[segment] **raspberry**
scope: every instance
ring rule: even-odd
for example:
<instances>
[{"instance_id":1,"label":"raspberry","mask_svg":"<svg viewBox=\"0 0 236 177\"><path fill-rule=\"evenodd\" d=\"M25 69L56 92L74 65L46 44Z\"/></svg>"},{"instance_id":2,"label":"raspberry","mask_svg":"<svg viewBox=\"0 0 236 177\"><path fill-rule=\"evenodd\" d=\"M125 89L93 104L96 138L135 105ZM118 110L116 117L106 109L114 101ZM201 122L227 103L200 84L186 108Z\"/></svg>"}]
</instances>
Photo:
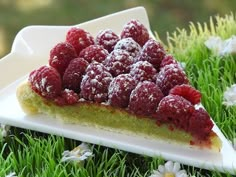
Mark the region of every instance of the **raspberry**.
<instances>
[{"instance_id":1,"label":"raspberry","mask_svg":"<svg viewBox=\"0 0 236 177\"><path fill-rule=\"evenodd\" d=\"M108 90L108 102L113 106L124 108L128 106L129 102L130 95L131 91L135 88L136 84L135 80L133 78L130 74L121 74L114 78L110 84Z\"/></svg>"},{"instance_id":2,"label":"raspberry","mask_svg":"<svg viewBox=\"0 0 236 177\"><path fill-rule=\"evenodd\" d=\"M213 124L208 113L202 108L198 108L200 109L196 109L192 115L189 121L189 133L190 131L192 135L200 139L206 139L206 138L210 133L213 127Z\"/></svg>"},{"instance_id":3,"label":"raspberry","mask_svg":"<svg viewBox=\"0 0 236 177\"><path fill-rule=\"evenodd\" d=\"M70 44L66 42L60 42L62 43L58 43L55 47L52 48L50 52L49 65L55 68L59 72L62 77L64 73L64 72L68 65L71 60L77 57L76 51L75 51L74 47Z\"/></svg>"},{"instance_id":4,"label":"raspberry","mask_svg":"<svg viewBox=\"0 0 236 177\"><path fill-rule=\"evenodd\" d=\"M129 73L130 69L130 67L133 63L133 57L129 55L129 53L127 51L118 49L113 51L112 51L104 61L104 65L108 68L109 72L114 76L125 73Z\"/></svg>"},{"instance_id":5,"label":"raspberry","mask_svg":"<svg viewBox=\"0 0 236 177\"><path fill-rule=\"evenodd\" d=\"M162 61L164 57L166 52L165 51L162 45L158 42L153 39L149 39L145 44L142 49L140 56L138 57L138 61L147 61L153 65L157 70L159 70L161 62Z\"/></svg>"},{"instance_id":6,"label":"raspberry","mask_svg":"<svg viewBox=\"0 0 236 177\"><path fill-rule=\"evenodd\" d=\"M167 65L162 68L161 69L157 76L156 83L162 91L164 95L168 95L170 89L177 85L186 84L190 83L189 82L187 77L185 73L178 65L174 64L169 64L171 65Z\"/></svg>"},{"instance_id":7,"label":"raspberry","mask_svg":"<svg viewBox=\"0 0 236 177\"><path fill-rule=\"evenodd\" d=\"M104 61L108 54L108 51L101 46L99 45L91 45L87 47L81 51L79 57L84 59L88 61L90 64L93 60L94 61L100 62L100 63Z\"/></svg>"},{"instance_id":8,"label":"raspberry","mask_svg":"<svg viewBox=\"0 0 236 177\"><path fill-rule=\"evenodd\" d=\"M52 99L58 96L61 92L61 79L60 75L56 69L52 67L48 66L43 66L31 72L29 76L29 82L31 86L32 89L37 93L43 97L47 99Z\"/></svg>"},{"instance_id":9,"label":"raspberry","mask_svg":"<svg viewBox=\"0 0 236 177\"><path fill-rule=\"evenodd\" d=\"M89 63L85 60L82 58L76 58L72 60L65 71L65 72L63 76L63 87L68 89L73 90L73 91L78 93L80 90L80 84L82 80L82 76L83 76L87 67Z\"/></svg>"},{"instance_id":10,"label":"raspberry","mask_svg":"<svg viewBox=\"0 0 236 177\"><path fill-rule=\"evenodd\" d=\"M95 41L96 43L97 44L103 46L109 53L113 51L114 47L119 40L120 40L118 35L114 33L111 29L108 29L100 31L96 37Z\"/></svg>"},{"instance_id":11,"label":"raspberry","mask_svg":"<svg viewBox=\"0 0 236 177\"><path fill-rule=\"evenodd\" d=\"M119 40L121 41L118 41L114 48L114 50L119 49L125 50L129 52L129 53L133 58L137 57L140 53L141 49L140 45L131 38L129 37L130 38L126 38Z\"/></svg>"},{"instance_id":12,"label":"raspberry","mask_svg":"<svg viewBox=\"0 0 236 177\"><path fill-rule=\"evenodd\" d=\"M147 28L141 23L140 22L140 21L134 19L130 21L126 24L125 25L121 33L121 38L123 38L121 39L130 37L133 38L141 47L148 41L149 37L149 34Z\"/></svg>"},{"instance_id":13,"label":"raspberry","mask_svg":"<svg viewBox=\"0 0 236 177\"><path fill-rule=\"evenodd\" d=\"M103 72L108 72L108 69L101 63L99 63L95 61L91 63L90 63L87 68L86 70L86 74L89 74L90 77L90 74L93 78L95 75L101 74Z\"/></svg>"},{"instance_id":14,"label":"raspberry","mask_svg":"<svg viewBox=\"0 0 236 177\"><path fill-rule=\"evenodd\" d=\"M194 106L187 100L180 96L176 95L168 95L161 100L157 109L156 116L158 122L162 123L166 123L171 125L175 125L178 128L182 129L186 131L188 130L188 125L189 119L194 111Z\"/></svg>"},{"instance_id":15,"label":"raspberry","mask_svg":"<svg viewBox=\"0 0 236 177\"><path fill-rule=\"evenodd\" d=\"M200 103L201 97L201 93L190 85L184 84L180 85L177 85L173 88L170 90L169 94L178 95L183 97L189 101L194 105Z\"/></svg>"},{"instance_id":16,"label":"raspberry","mask_svg":"<svg viewBox=\"0 0 236 177\"><path fill-rule=\"evenodd\" d=\"M160 67L164 67L165 65L174 64L178 64L178 63L174 57L172 55L168 54L167 55L166 54L161 62Z\"/></svg>"},{"instance_id":17,"label":"raspberry","mask_svg":"<svg viewBox=\"0 0 236 177\"><path fill-rule=\"evenodd\" d=\"M66 35L66 41L72 45L75 49L78 56L79 56L80 52L87 47L94 44L94 39L91 34L86 31L83 29L76 27L71 27L73 28L69 29Z\"/></svg>"},{"instance_id":18,"label":"raspberry","mask_svg":"<svg viewBox=\"0 0 236 177\"><path fill-rule=\"evenodd\" d=\"M86 73L83 78L81 84L81 91L80 93L83 98L87 100L93 101L99 103L107 101L108 97L108 87L112 79L112 76L105 68L101 63L98 63L92 62L86 71Z\"/></svg>"},{"instance_id":19,"label":"raspberry","mask_svg":"<svg viewBox=\"0 0 236 177\"><path fill-rule=\"evenodd\" d=\"M152 116L156 111L157 107L159 103L163 97L163 95L161 91L158 86L154 83L149 81L143 81L145 82L140 82L136 87L131 93L130 97L129 110L133 113L137 115Z\"/></svg>"},{"instance_id":20,"label":"raspberry","mask_svg":"<svg viewBox=\"0 0 236 177\"><path fill-rule=\"evenodd\" d=\"M156 78L156 70L149 62L145 61L140 61L136 63L134 63L131 67L130 72L131 76L133 76L136 81L139 82L146 81L144 80L152 81L154 82Z\"/></svg>"},{"instance_id":21,"label":"raspberry","mask_svg":"<svg viewBox=\"0 0 236 177\"><path fill-rule=\"evenodd\" d=\"M72 90L66 89L62 91L61 94L61 95L56 98L55 99L54 101L57 105L62 106L68 105L72 105L78 102L79 98L79 96Z\"/></svg>"}]
</instances>

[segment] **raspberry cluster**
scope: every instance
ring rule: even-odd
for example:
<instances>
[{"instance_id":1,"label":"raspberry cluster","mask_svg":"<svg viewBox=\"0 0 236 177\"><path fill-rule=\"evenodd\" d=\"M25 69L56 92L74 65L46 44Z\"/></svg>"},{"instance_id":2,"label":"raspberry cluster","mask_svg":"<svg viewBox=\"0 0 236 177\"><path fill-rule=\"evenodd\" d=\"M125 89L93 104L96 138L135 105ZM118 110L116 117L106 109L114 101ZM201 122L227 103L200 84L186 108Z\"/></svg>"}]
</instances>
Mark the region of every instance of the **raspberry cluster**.
<instances>
[{"instance_id":1,"label":"raspberry cluster","mask_svg":"<svg viewBox=\"0 0 236 177\"><path fill-rule=\"evenodd\" d=\"M72 105L78 103L80 98L86 101L100 103L104 102L111 106L121 108L139 117L146 117L157 120L157 124L165 123L173 127L187 131L197 138L202 139L206 138L210 132L213 125L207 112L203 109L196 109L195 105L200 103L201 95L199 91L189 85L189 81L184 71L173 56L167 53L161 42L150 38L147 28L138 20L133 19L124 25L123 29L119 35L110 29L106 29L98 32L97 36L93 36L82 28L74 27L68 30L66 34L65 41L57 44L51 49L49 59L49 66L43 66L31 72L29 78L29 82L33 90L42 97L53 102L59 106Z\"/></svg>"}]
</instances>

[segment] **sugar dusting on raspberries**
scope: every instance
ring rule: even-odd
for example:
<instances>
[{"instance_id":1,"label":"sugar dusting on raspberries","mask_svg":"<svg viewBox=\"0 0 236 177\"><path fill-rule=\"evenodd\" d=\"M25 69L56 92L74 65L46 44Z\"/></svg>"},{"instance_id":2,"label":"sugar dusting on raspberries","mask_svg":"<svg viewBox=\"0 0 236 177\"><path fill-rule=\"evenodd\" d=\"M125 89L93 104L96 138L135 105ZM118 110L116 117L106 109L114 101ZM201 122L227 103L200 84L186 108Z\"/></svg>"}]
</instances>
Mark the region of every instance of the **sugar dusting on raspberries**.
<instances>
[{"instance_id":1,"label":"sugar dusting on raspberries","mask_svg":"<svg viewBox=\"0 0 236 177\"><path fill-rule=\"evenodd\" d=\"M118 41L114 48L114 50L119 49L125 50L129 52L129 53L133 58L137 57L140 53L141 49L140 45L130 37L122 39L119 41Z\"/></svg>"},{"instance_id":2,"label":"sugar dusting on raspberries","mask_svg":"<svg viewBox=\"0 0 236 177\"><path fill-rule=\"evenodd\" d=\"M174 57L172 56L174 55L166 54L161 62L160 67L163 67L170 64L176 64L177 66L178 63Z\"/></svg>"},{"instance_id":3,"label":"sugar dusting on raspberries","mask_svg":"<svg viewBox=\"0 0 236 177\"><path fill-rule=\"evenodd\" d=\"M187 100L180 96L176 95L168 95L161 100L157 109L156 116L158 122L161 123L166 123L172 125L173 125L178 128L182 129L186 131L188 130L188 125L189 119L194 111L194 106Z\"/></svg>"},{"instance_id":4,"label":"sugar dusting on raspberries","mask_svg":"<svg viewBox=\"0 0 236 177\"><path fill-rule=\"evenodd\" d=\"M130 98L129 108L130 112L131 112L137 115L151 116L154 114L155 114L157 107L159 103L163 97L163 95L161 91L158 86L154 83L149 81L143 81L142 83L141 81L131 93Z\"/></svg>"},{"instance_id":5,"label":"sugar dusting on raspberries","mask_svg":"<svg viewBox=\"0 0 236 177\"><path fill-rule=\"evenodd\" d=\"M129 73L131 65L133 64L133 58L127 51L119 49L115 50L113 50L104 61L104 65L108 68L109 72L114 76L116 76L120 74Z\"/></svg>"},{"instance_id":6,"label":"sugar dusting on raspberries","mask_svg":"<svg viewBox=\"0 0 236 177\"><path fill-rule=\"evenodd\" d=\"M87 47L81 51L79 57L84 59L90 63L93 61L95 61L100 62L100 63L104 61L109 53L108 52L108 51L101 46L99 45L91 45Z\"/></svg>"},{"instance_id":7,"label":"sugar dusting on raspberries","mask_svg":"<svg viewBox=\"0 0 236 177\"><path fill-rule=\"evenodd\" d=\"M192 135L201 140L207 139L207 138L211 131L213 127L213 123L210 118L209 114L202 108L198 108L200 109L196 109L192 115L189 121L189 128L188 130Z\"/></svg>"},{"instance_id":8,"label":"sugar dusting on raspberries","mask_svg":"<svg viewBox=\"0 0 236 177\"><path fill-rule=\"evenodd\" d=\"M59 106L72 105L78 102L79 98L78 94L73 91L73 90L66 89L62 91L60 95L61 96L56 97L54 100L55 103Z\"/></svg>"},{"instance_id":9,"label":"sugar dusting on raspberries","mask_svg":"<svg viewBox=\"0 0 236 177\"><path fill-rule=\"evenodd\" d=\"M84 98L86 100L97 102L97 103L106 102L108 98L108 87L112 79L112 75L106 70L104 66L100 63L92 62L94 63L91 63L86 72L86 73L83 78L81 84L81 91L80 93L83 99Z\"/></svg>"},{"instance_id":10,"label":"sugar dusting on raspberries","mask_svg":"<svg viewBox=\"0 0 236 177\"><path fill-rule=\"evenodd\" d=\"M134 19L130 21L123 27L123 29L121 33L121 39L130 37L134 39L141 47L147 42L149 38L149 34L147 28L139 21Z\"/></svg>"},{"instance_id":11,"label":"sugar dusting on raspberries","mask_svg":"<svg viewBox=\"0 0 236 177\"><path fill-rule=\"evenodd\" d=\"M75 27L71 27L73 28L69 29L66 35L66 41L72 45L75 49L77 53L78 56L82 50L89 46L94 44L94 39L92 35L88 32L81 28Z\"/></svg>"},{"instance_id":12,"label":"sugar dusting on raspberries","mask_svg":"<svg viewBox=\"0 0 236 177\"><path fill-rule=\"evenodd\" d=\"M116 44L120 39L118 35L114 33L111 29L107 29L105 30L101 30L97 35L95 41L95 43L104 47L109 53L113 51L114 47Z\"/></svg>"},{"instance_id":13,"label":"sugar dusting on raspberries","mask_svg":"<svg viewBox=\"0 0 236 177\"><path fill-rule=\"evenodd\" d=\"M128 106L129 102L130 95L132 90L135 88L136 84L135 80L133 78L130 74L121 74L119 75L113 79L109 86L108 93L108 101L110 105L117 107L125 108Z\"/></svg>"},{"instance_id":14,"label":"sugar dusting on raspberries","mask_svg":"<svg viewBox=\"0 0 236 177\"><path fill-rule=\"evenodd\" d=\"M56 69L52 67L48 66L43 66L31 72L28 80L30 84L32 89L37 93L43 97L47 99L52 99L58 96L61 92L62 87L61 86L62 84L60 75Z\"/></svg>"},{"instance_id":15,"label":"sugar dusting on raspberries","mask_svg":"<svg viewBox=\"0 0 236 177\"><path fill-rule=\"evenodd\" d=\"M146 61L141 61L134 63L131 67L130 72L131 76L133 76L135 80L139 82L147 80L148 81L153 81L153 83L156 79L156 76L157 72L155 68L154 69L153 65Z\"/></svg>"},{"instance_id":16,"label":"sugar dusting on raspberries","mask_svg":"<svg viewBox=\"0 0 236 177\"><path fill-rule=\"evenodd\" d=\"M105 72L109 72L107 68L108 67L106 67L101 63L95 61L91 63L90 63L87 68L86 70L86 74L92 75L96 75L101 73L105 71Z\"/></svg>"},{"instance_id":17,"label":"sugar dusting on raspberries","mask_svg":"<svg viewBox=\"0 0 236 177\"><path fill-rule=\"evenodd\" d=\"M192 103L193 105L198 104L200 103L201 97L201 93L193 87L191 85L185 84L181 84L183 85L177 85L173 88L170 90L169 94L178 95L182 96L183 97Z\"/></svg>"},{"instance_id":18,"label":"sugar dusting on raspberries","mask_svg":"<svg viewBox=\"0 0 236 177\"><path fill-rule=\"evenodd\" d=\"M164 95L168 95L170 89L177 85L186 84L190 83L185 73L182 68L178 67L180 66L175 64L166 65L166 66L162 68L161 69L157 76L156 83L160 88L162 91Z\"/></svg>"},{"instance_id":19,"label":"sugar dusting on raspberries","mask_svg":"<svg viewBox=\"0 0 236 177\"><path fill-rule=\"evenodd\" d=\"M158 71L160 67L160 65L164 57L166 52L165 51L163 47L160 42L157 42L157 41L153 39L149 39L145 44L142 49L141 53L137 60L140 61L147 61L153 65Z\"/></svg>"},{"instance_id":20,"label":"sugar dusting on raspberries","mask_svg":"<svg viewBox=\"0 0 236 177\"><path fill-rule=\"evenodd\" d=\"M80 84L82 80L82 78L85 73L85 71L89 63L85 60L82 58L76 58L72 60L68 66L63 76L63 87L67 89L73 90L75 92L79 93L80 89Z\"/></svg>"},{"instance_id":21,"label":"sugar dusting on raspberries","mask_svg":"<svg viewBox=\"0 0 236 177\"><path fill-rule=\"evenodd\" d=\"M59 43L51 49L50 53L49 64L51 66L55 68L59 72L62 77L64 73L64 72L71 60L77 57L77 56L76 52L74 48L70 43L66 42L63 42Z\"/></svg>"}]
</instances>

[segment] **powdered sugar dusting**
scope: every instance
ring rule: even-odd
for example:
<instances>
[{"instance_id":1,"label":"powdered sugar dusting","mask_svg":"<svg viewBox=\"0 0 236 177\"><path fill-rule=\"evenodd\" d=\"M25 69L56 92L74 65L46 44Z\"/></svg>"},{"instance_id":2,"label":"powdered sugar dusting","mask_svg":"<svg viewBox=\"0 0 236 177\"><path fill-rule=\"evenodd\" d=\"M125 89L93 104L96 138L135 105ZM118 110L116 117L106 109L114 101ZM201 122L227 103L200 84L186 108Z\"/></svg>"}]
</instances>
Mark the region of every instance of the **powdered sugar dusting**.
<instances>
[{"instance_id":1,"label":"powdered sugar dusting","mask_svg":"<svg viewBox=\"0 0 236 177\"><path fill-rule=\"evenodd\" d=\"M150 115L154 114L160 101L163 97L163 94L155 83L148 81L142 81L144 82L139 82L139 83L136 87L132 92L130 98L130 102L129 107L130 111L136 113L134 114L143 115Z\"/></svg>"},{"instance_id":2,"label":"powdered sugar dusting","mask_svg":"<svg viewBox=\"0 0 236 177\"><path fill-rule=\"evenodd\" d=\"M90 63L94 61L101 62L103 62L107 56L108 55L108 51L101 46L99 45L91 45L87 47L80 52L79 57L83 58Z\"/></svg>"},{"instance_id":3,"label":"powdered sugar dusting","mask_svg":"<svg viewBox=\"0 0 236 177\"><path fill-rule=\"evenodd\" d=\"M128 30L127 31L131 29L133 29L137 26L133 23L130 22L124 25L124 30ZM137 24L139 27L139 22L137 20ZM131 19L131 21L132 21L132 20Z\"/></svg>"},{"instance_id":4,"label":"powdered sugar dusting","mask_svg":"<svg viewBox=\"0 0 236 177\"><path fill-rule=\"evenodd\" d=\"M127 24L125 24L121 33L121 38L123 38L121 39L130 37L132 38L141 46L143 46L149 38L149 34L147 28L141 23L137 20L135 19L130 20Z\"/></svg>"},{"instance_id":5,"label":"powdered sugar dusting","mask_svg":"<svg viewBox=\"0 0 236 177\"><path fill-rule=\"evenodd\" d=\"M108 98L109 98L108 102L113 106L123 107L123 108L128 106L130 94L133 89L135 88L136 84L135 80L134 80L130 74L121 74L119 75L113 79L109 86L108 93Z\"/></svg>"},{"instance_id":6,"label":"powdered sugar dusting","mask_svg":"<svg viewBox=\"0 0 236 177\"><path fill-rule=\"evenodd\" d=\"M119 36L112 31L111 29L105 29L107 30L103 30L99 32L96 38L96 44L98 44L102 46L107 50L108 50L109 54L114 48L114 47L119 40Z\"/></svg>"},{"instance_id":7,"label":"powdered sugar dusting","mask_svg":"<svg viewBox=\"0 0 236 177\"><path fill-rule=\"evenodd\" d=\"M114 76L116 76L120 74L128 73L130 71L130 67L133 63L133 57L129 55L129 53L127 51L119 49L115 50L113 50L104 61L104 65L108 68L109 72Z\"/></svg>"},{"instance_id":8,"label":"powdered sugar dusting","mask_svg":"<svg viewBox=\"0 0 236 177\"><path fill-rule=\"evenodd\" d=\"M55 57L54 55L51 62L54 63L58 62L58 58L55 54Z\"/></svg>"},{"instance_id":9,"label":"powdered sugar dusting","mask_svg":"<svg viewBox=\"0 0 236 177\"><path fill-rule=\"evenodd\" d=\"M83 78L81 84L81 94L84 99L91 101L99 102L100 103L106 101L108 96L108 87L112 79L112 76L101 63L93 62L88 67L86 73Z\"/></svg>"},{"instance_id":10,"label":"powdered sugar dusting","mask_svg":"<svg viewBox=\"0 0 236 177\"><path fill-rule=\"evenodd\" d=\"M187 77L185 73L181 67L177 64L168 64L170 65L165 65L160 71L157 75L156 83L161 89L164 94L164 95L168 95L170 89L177 85L186 84L190 83L189 82Z\"/></svg>"},{"instance_id":11,"label":"powdered sugar dusting","mask_svg":"<svg viewBox=\"0 0 236 177\"><path fill-rule=\"evenodd\" d=\"M46 85L47 79L48 78L44 77L42 78L40 83L42 87L45 87Z\"/></svg>"},{"instance_id":12,"label":"powdered sugar dusting","mask_svg":"<svg viewBox=\"0 0 236 177\"><path fill-rule=\"evenodd\" d=\"M83 38L81 36L78 40L78 41L80 45L84 45L85 43Z\"/></svg>"},{"instance_id":13,"label":"powdered sugar dusting","mask_svg":"<svg viewBox=\"0 0 236 177\"><path fill-rule=\"evenodd\" d=\"M48 66L41 66L41 67L31 72L28 80L31 85L31 87L34 91L40 95L45 98L50 99L57 97L60 94L61 90L61 84L62 86L60 75L55 68Z\"/></svg>"},{"instance_id":14,"label":"powdered sugar dusting","mask_svg":"<svg viewBox=\"0 0 236 177\"><path fill-rule=\"evenodd\" d=\"M114 50L119 49L125 50L129 52L130 55L134 57L134 58L140 54L141 49L140 45L131 38L130 37L128 38L121 39L119 42L118 41L114 48Z\"/></svg>"},{"instance_id":15,"label":"powdered sugar dusting","mask_svg":"<svg viewBox=\"0 0 236 177\"><path fill-rule=\"evenodd\" d=\"M156 76L157 72L155 68L150 63L146 61L141 61L134 63L131 67L130 74L136 79L134 80L141 81L147 80L150 81L154 81L156 80Z\"/></svg>"},{"instance_id":16,"label":"powdered sugar dusting","mask_svg":"<svg viewBox=\"0 0 236 177\"><path fill-rule=\"evenodd\" d=\"M163 47L160 43L153 39L149 39L145 44L142 49L141 53L137 59L139 61L147 61L153 65L158 71L160 68L161 63L166 53Z\"/></svg>"}]
</instances>

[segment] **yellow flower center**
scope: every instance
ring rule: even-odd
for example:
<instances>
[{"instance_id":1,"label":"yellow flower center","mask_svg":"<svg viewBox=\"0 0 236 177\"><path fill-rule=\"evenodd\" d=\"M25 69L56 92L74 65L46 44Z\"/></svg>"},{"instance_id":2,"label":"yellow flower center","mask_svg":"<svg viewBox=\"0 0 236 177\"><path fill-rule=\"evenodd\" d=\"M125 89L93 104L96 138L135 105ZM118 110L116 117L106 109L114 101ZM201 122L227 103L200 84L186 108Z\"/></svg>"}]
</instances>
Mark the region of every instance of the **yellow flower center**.
<instances>
[{"instance_id":1,"label":"yellow flower center","mask_svg":"<svg viewBox=\"0 0 236 177\"><path fill-rule=\"evenodd\" d=\"M82 149L78 146L76 147L71 151L73 152L80 151Z\"/></svg>"},{"instance_id":2,"label":"yellow flower center","mask_svg":"<svg viewBox=\"0 0 236 177\"><path fill-rule=\"evenodd\" d=\"M166 172L164 175L164 177L175 177L175 174L170 172Z\"/></svg>"},{"instance_id":3,"label":"yellow flower center","mask_svg":"<svg viewBox=\"0 0 236 177\"><path fill-rule=\"evenodd\" d=\"M81 157L81 155L82 155L80 151L82 150L79 146L75 148L70 152L77 153L75 154L77 157Z\"/></svg>"}]
</instances>

